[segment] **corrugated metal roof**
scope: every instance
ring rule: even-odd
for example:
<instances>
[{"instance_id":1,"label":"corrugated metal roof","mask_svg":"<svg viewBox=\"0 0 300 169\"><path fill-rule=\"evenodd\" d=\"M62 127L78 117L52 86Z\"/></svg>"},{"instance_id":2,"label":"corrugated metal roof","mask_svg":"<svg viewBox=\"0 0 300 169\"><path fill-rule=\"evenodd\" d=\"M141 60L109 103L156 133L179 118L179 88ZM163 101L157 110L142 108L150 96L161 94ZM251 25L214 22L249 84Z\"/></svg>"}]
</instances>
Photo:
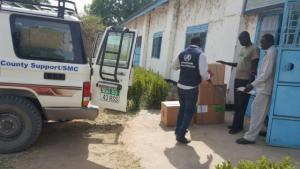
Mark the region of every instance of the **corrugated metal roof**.
<instances>
[{"instance_id":1,"label":"corrugated metal roof","mask_svg":"<svg viewBox=\"0 0 300 169\"><path fill-rule=\"evenodd\" d=\"M123 23L124 24L129 22L133 20L150 12L164 4L168 2L170 0L155 0L155 1L150 3L143 8L138 11L126 19L125 20Z\"/></svg>"}]
</instances>

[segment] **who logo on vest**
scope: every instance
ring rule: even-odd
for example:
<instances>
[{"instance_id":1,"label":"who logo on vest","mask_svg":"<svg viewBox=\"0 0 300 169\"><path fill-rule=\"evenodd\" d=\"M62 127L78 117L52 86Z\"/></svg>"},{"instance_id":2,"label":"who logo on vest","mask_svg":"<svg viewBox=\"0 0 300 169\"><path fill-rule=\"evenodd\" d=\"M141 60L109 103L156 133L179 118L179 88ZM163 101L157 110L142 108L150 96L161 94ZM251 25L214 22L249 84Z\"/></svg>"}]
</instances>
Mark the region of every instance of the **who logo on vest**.
<instances>
[{"instance_id":1,"label":"who logo on vest","mask_svg":"<svg viewBox=\"0 0 300 169\"><path fill-rule=\"evenodd\" d=\"M191 57L192 58L191 54L188 54L184 56L184 61L187 62L191 61Z\"/></svg>"}]
</instances>

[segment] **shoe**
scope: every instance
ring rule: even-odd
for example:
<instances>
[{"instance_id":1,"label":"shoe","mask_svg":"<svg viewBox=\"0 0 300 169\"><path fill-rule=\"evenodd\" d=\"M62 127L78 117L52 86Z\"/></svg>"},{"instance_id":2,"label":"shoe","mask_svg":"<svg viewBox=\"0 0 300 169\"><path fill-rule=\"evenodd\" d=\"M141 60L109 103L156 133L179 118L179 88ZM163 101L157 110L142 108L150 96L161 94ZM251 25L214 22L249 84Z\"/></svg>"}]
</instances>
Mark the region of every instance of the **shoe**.
<instances>
[{"instance_id":1,"label":"shoe","mask_svg":"<svg viewBox=\"0 0 300 169\"><path fill-rule=\"evenodd\" d=\"M183 144L187 144L191 142L191 141L187 139L184 137L180 138L182 137L177 137L176 140L181 143Z\"/></svg>"},{"instance_id":2,"label":"shoe","mask_svg":"<svg viewBox=\"0 0 300 169\"><path fill-rule=\"evenodd\" d=\"M233 129L233 127L234 126L230 125L226 127L229 129Z\"/></svg>"},{"instance_id":3,"label":"shoe","mask_svg":"<svg viewBox=\"0 0 300 169\"><path fill-rule=\"evenodd\" d=\"M255 144L255 141L249 141L243 138L241 138L235 141L237 142L235 143L244 145L249 144Z\"/></svg>"},{"instance_id":4,"label":"shoe","mask_svg":"<svg viewBox=\"0 0 300 169\"><path fill-rule=\"evenodd\" d=\"M229 129L229 134L232 134L233 135L238 133L242 131L244 129L231 129L230 131Z\"/></svg>"},{"instance_id":5,"label":"shoe","mask_svg":"<svg viewBox=\"0 0 300 169\"><path fill-rule=\"evenodd\" d=\"M260 131L259 134L259 136L266 137L267 133L266 131Z\"/></svg>"}]
</instances>

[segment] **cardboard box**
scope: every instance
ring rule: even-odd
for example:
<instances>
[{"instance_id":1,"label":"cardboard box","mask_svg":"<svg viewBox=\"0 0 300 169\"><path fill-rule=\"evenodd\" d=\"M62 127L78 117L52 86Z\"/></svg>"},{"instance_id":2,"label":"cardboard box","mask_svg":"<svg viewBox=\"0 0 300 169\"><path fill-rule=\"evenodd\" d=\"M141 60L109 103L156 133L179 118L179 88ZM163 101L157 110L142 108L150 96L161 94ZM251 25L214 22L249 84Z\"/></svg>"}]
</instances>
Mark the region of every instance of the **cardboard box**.
<instances>
[{"instance_id":1,"label":"cardboard box","mask_svg":"<svg viewBox=\"0 0 300 169\"><path fill-rule=\"evenodd\" d=\"M220 85L224 84L225 72L225 65L219 64L209 64L208 66L210 71L215 75L211 78L213 84L216 85ZM208 84L208 82L207 81L203 81L203 84Z\"/></svg>"},{"instance_id":2,"label":"cardboard box","mask_svg":"<svg viewBox=\"0 0 300 169\"><path fill-rule=\"evenodd\" d=\"M223 84L224 85L217 85L205 84L201 84L199 87L198 105L225 105L226 101L227 85Z\"/></svg>"},{"instance_id":3,"label":"cardboard box","mask_svg":"<svg viewBox=\"0 0 300 169\"><path fill-rule=\"evenodd\" d=\"M197 112L194 117L194 123L198 125L216 124L220 124L224 123L225 115L225 106L223 105L200 105L202 106L198 106L198 108Z\"/></svg>"},{"instance_id":4,"label":"cardboard box","mask_svg":"<svg viewBox=\"0 0 300 169\"><path fill-rule=\"evenodd\" d=\"M179 110L180 106L179 101L166 101L161 103L161 121L165 126L170 127L176 126L177 118L177 117Z\"/></svg>"}]
</instances>

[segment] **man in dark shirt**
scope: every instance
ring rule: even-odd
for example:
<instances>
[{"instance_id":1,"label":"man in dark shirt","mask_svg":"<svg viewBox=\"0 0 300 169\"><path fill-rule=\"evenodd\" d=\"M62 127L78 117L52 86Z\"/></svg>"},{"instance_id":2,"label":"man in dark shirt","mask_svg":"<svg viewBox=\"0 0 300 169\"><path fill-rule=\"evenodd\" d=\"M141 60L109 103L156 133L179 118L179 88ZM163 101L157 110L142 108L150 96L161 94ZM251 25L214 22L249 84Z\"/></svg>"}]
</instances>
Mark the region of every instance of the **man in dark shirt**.
<instances>
[{"instance_id":1,"label":"man in dark shirt","mask_svg":"<svg viewBox=\"0 0 300 169\"><path fill-rule=\"evenodd\" d=\"M245 111L246 111L250 96L249 94L243 92L237 91L237 88L245 86L253 81L254 81L256 75L258 62L259 60L259 50L256 46L252 44L249 33L247 31L243 31L245 32L240 33L239 38L240 44L244 47L241 52L240 54L239 63L231 63L222 61L218 61L216 62L234 67L236 67L236 76L234 82L234 102L235 112L232 124L229 128L230 129L229 133L231 134L235 134L243 130L244 120Z\"/></svg>"}]
</instances>

